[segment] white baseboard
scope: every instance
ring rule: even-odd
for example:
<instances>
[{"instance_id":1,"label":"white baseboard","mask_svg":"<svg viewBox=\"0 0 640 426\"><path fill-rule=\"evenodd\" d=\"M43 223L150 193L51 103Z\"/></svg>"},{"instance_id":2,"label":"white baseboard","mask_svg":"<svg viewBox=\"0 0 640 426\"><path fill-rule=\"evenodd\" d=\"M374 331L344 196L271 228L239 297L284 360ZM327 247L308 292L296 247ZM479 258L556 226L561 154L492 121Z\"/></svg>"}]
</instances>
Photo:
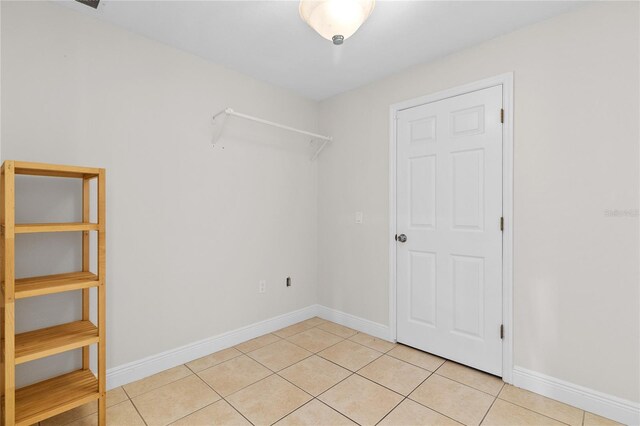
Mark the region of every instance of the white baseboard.
<instances>
[{"instance_id":1,"label":"white baseboard","mask_svg":"<svg viewBox=\"0 0 640 426\"><path fill-rule=\"evenodd\" d=\"M568 404L610 419L629 425L640 425L640 404L610 395L533 371L517 366L513 370L513 385Z\"/></svg>"},{"instance_id":2,"label":"white baseboard","mask_svg":"<svg viewBox=\"0 0 640 426\"><path fill-rule=\"evenodd\" d=\"M111 389L146 377L176 366L183 364L210 354L236 345L243 342L310 318L317 316L318 309L317 305L312 305L305 308L275 317L192 343L113 368L107 369L107 389Z\"/></svg>"},{"instance_id":3,"label":"white baseboard","mask_svg":"<svg viewBox=\"0 0 640 426\"><path fill-rule=\"evenodd\" d=\"M356 330L386 340L392 340L390 327L346 313L330 308L321 305L317 305L318 309L317 315L322 318Z\"/></svg>"}]
</instances>

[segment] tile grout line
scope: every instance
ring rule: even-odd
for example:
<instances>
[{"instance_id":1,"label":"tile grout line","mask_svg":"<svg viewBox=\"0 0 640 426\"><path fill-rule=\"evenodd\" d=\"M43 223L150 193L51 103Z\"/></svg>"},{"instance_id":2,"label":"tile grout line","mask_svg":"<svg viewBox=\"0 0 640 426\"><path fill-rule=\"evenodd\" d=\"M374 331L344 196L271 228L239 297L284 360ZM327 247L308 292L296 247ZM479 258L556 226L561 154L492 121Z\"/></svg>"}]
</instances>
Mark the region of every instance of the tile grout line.
<instances>
[{"instance_id":1,"label":"tile grout line","mask_svg":"<svg viewBox=\"0 0 640 426\"><path fill-rule=\"evenodd\" d=\"M471 389L481 392L490 396L494 398L497 398L500 391L495 395L483 390L470 385L439 373L437 372L448 362L455 362L450 360L446 359L433 371L408 361L394 356L389 354L390 353L385 353L385 355L392 357L397 360L401 361L421 369L432 373L430 376L434 374L438 376L452 381ZM501 391L504 386L505 382L502 382ZM437 356L427 352L423 352L433 356ZM485 374L489 374L479 371L481 370L472 369ZM463 367L472 368L465 366Z\"/></svg>"},{"instance_id":2,"label":"tile grout line","mask_svg":"<svg viewBox=\"0 0 640 426\"><path fill-rule=\"evenodd\" d=\"M446 359L435 371L433 371L425 381L431 376L436 375L452 381L468 388L482 393L492 397L493 399L492 403L487 411L483 417L483 421L486 416L497 399L500 399L527 410L537 414L541 415L550 419L561 423L566 424L560 420L549 416L529 408L510 401L504 399L499 397L502 390L507 383L503 382L501 388L496 395L491 394L487 392L467 384L443 375L438 373L438 370L444 366L448 362L454 362ZM406 398L447 417L451 418L450 417L433 409L434 408L430 407L408 397L413 391L406 397ZM397 358L392 355L387 354L387 355L399 360L427 371L430 371L421 367L402 359ZM418 387L422 385L423 381ZM472 369L478 371L480 370ZM413 390L417 389L417 387ZM583 416L584 419L584 413Z\"/></svg>"},{"instance_id":3,"label":"tile grout line","mask_svg":"<svg viewBox=\"0 0 640 426\"><path fill-rule=\"evenodd\" d=\"M239 354L207 367L202 369L203 370L196 371L187 364L192 363L199 360L215 354L229 349L235 349L235 347L230 347L213 353L196 359L188 362L189 363L182 364L195 374L199 374L198 373L221 364L225 362L230 361L239 357L246 354L241 351L237 349L236 349L239 353Z\"/></svg>"},{"instance_id":4,"label":"tile grout line","mask_svg":"<svg viewBox=\"0 0 640 426\"><path fill-rule=\"evenodd\" d=\"M489 413L493 407L496 401L498 400L497 395L493 398L493 399L490 405L482 417L482 418L479 423L479 425L482 425L486 418ZM501 391L504 386L504 384L501 388Z\"/></svg>"},{"instance_id":5,"label":"tile grout line","mask_svg":"<svg viewBox=\"0 0 640 426\"><path fill-rule=\"evenodd\" d=\"M386 417L390 414L401 404L408 399L409 395L419 387L430 377L435 373L431 372L430 373L423 381L422 381L410 392L409 392L407 396L403 396L405 397L391 410L376 423L376 425L383 421ZM428 371L430 370L426 370L424 371Z\"/></svg>"},{"instance_id":6,"label":"tile grout line","mask_svg":"<svg viewBox=\"0 0 640 426\"><path fill-rule=\"evenodd\" d=\"M316 355L332 363L353 373L360 370L364 368L386 354L358 343L351 341L348 339L343 339L342 341L328 347L317 353ZM319 353L346 341L344 340L349 340L350 342L355 344L361 346L379 353L379 355L374 359L358 369L354 371L331 360L321 355Z\"/></svg>"},{"instance_id":7,"label":"tile grout line","mask_svg":"<svg viewBox=\"0 0 640 426\"><path fill-rule=\"evenodd\" d=\"M399 402L377 422L374 424L376 425L380 424L383 420L389 416L396 408L406 400L407 400L407 396L404 396L402 400Z\"/></svg>"},{"instance_id":8,"label":"tile grout line","mask_svg":"<svg viewBox=\"0 0 640 426\"><path fill-rule=\"evenodd\" d=\"M271 370L269 370L270 374L246 385L241 388L236 390L231 393L230 393L224 397L219 393L216 391L221 397L226 399L226 398L236 394L237 393L259 382L272 376L276 374L276 373ZM203 379L198 376L200 379L204 381ZM210 387L211 387L208 383L206 384ZM212 388L214 391L216 390Z\"/></svg>"},{"instance_id":9,"label":"tile grout line","mask_svg":"<svg viewBox=\"0 0 640 426\"><path fill-rule=\"evenodd\" d=\"M382 351L352 340L350 338L356 336L354 335L349 338L345 338L344 340L348 340L350 342L364 347L382 354L382 355L386 355L395 348L395 346L385 351ZM358 333L355 334L357 335Z\"/></svg>"},{"instance_id":10,"label":"tile grout line","mask_svg":"<svg viewBox=\"0 0 640 426\"><path fill-rule=\"evenodd\" d=\"M307 358L314 355L314 353L291 342L285 339L282 340L284 340L288 343L306 351L310 353L311 354L302 359L298 361L296 361L296 363L300 362ZM272 371L276 372L267 366L263 364L248 353L245 355ZM272 344L268 345L262 348L264 348L278 343L280 342L275 342ZM261 347L260 349L256 349L256 351L262 349ZM288 366L283 368L281 369L288 368Z\"/></svg>"},{"instance_id":11,"label":"tile grout line","mask_svg":"<svg viewBox=\"0 0 640 426\"><path fill-rule=\"evenodd\" d=\"M437 413L454 421L458 423L463 424L461 421L459 421L448 415L439 411L432 407L430 407L410 397L413 392L431 377L436 373L432 372L426 379L407 396L407 399L418 404L419 405ZM497 399L497 397L490 395L491 396L495 399ZM437 375L441 377L443 376Z\"/></svg>"},{"instance_id":12,"label":"tile grout line","mask_svg":"<svg viewBox=\"0 0 640 426\"><path fill-rule=\"evenodd\" d=\"M430 353L418 350L409 346L407 346L401 343L397 343L397 347L404 347L415 350L421 353L429 355L443 360L443 361L433 372L441 367L447 360L443 358L437 356ZM432 371L425 368L414 363L390 354L391 350L392 351L397 348L393 348L386 353L387 355L399 360L423 369L430 371Z\"/></svg>"},{"instance_id":13,"label":"tile grout line","mask_svg":"<svg viewBox=\"0 0 640 426\"><path fill-rule=\"evenodd\" d=\"M135 396L132 398L123 386L121 386L123 390L142 419L146 426L147 422L139 411L133 399L151 392L158 389L186 378L192 375L196 377L215 392L222 399L230 405L237 411L225 398L214 389L205 381L199 376L197 372L196 372L186 364L182 364L179 366L184 366L191 373L186 376L166 383ZM200 371L201 372L226 362L241 357L239 356L247 355L241 351L237 349L240 354L207 368ZM214 404L216 401L212 403L198 409L174 421L177 421L192 414L205 408L210 405ZM245 388L257 382L254 382L241 389ZM242 413L238 412L242 417L246 419ZM236 347L226 348L220 351L228 349ZM206 357L212 354L210 354L204 356ZM247 419L248 422L252 424L249 420ZM200 359L205 357L201 357ZM260 337L262 336L257 336ZM163 370L166 371L168 370ZM158 374L160 373L155 373ZM143 380L145 379L140 379Z\"/></svg>"},{"instance_id":14,"label":"tile grout line","mask_svg":"<svg viewBox=\"0 0 640 426\"><path fill-rule=\"evenodd\" d=\"M249 353L262 348L286 339L284 339L272 333L267 333L267 334L251 339L245 342L242 342L237 345L230 347L239 351L241 354L245 355ZM272 335L278 338L279 339L275 341L258 347L245 352L237 347L252 340L254 340L268 335Z\"/></svg>"},{"instance_id":15,"label":"tile grout line","mask_svg":"<svg viewBox=\"0 0 640 426\"><path fill-rule=\"evenodd\" d=\"M482 393L490 396L493 398L497 398L499 393L495 395L477 388L473 386L467 384L443 375L436 373L438 372L433 372L433 374L438 375L436 376L441 377L459 384L464 386L468 388ZM501 385L500 391L503 388L505 383L503 382L502 387Z\"/></svg>"},{"instance_id":16,"label":"tile grout line","mask_svg":"<svg viewBox=\"0 0 640 426\"><path fill-rule=\"evenodd\" d=\"M129 400L131 404L134 408L139 416L142 420L145 425L148 426L148 424L144 417L143 416L140 412L138 408L135 404L130 398Z\"/></svg>"},{"instance_id":17,"label":"tile grout line","mask_svg":"<svg viewBox=\"0 0 640 426\"><path fill-rule=\"evenodd\" d=\"M353 376L356 375L375 384L379 385L378 383L374 382L367 378L360 375L355 372L364 368L374 362L378 359L384 355L384 353L380 353L380 355L373 360L366 364L358 370L353 371L330 360L323 357L321 358L326 360L339 367L349 372L350 374L344 378L328 388L319 394L314 398L355 423L360 424L356 421L344 413L340 411L336 408L321 400L319 397L325 394L338 385ZM395 409L396 405L390 412ZM397 393L397 392L391 390L392 392ZM357 344L357 342L351 342ZM374 350L376 349L368 348L370 349ZM385 389L390 389L385 387ZM398 394L402 396L404 395Z\"/></svg>"},{"instance_id":18,"label":"tile grout line","mask_svg":"<svg viewBox=\"0 0 640 426\"><path fill-rule=\"evenodd\" d=\"M315 399L312 395L312 398L308 401L296 408L292 411L279 418L275 421L271 423L270 424L270 425L274 425L288 416L292 414L296 411L307 405Z\"/></svg>"},{"instance_id":19,"label":"tile grout line","mask_svg":"<svg viewBox=\"0 0 640 426\"><path fill-rule=\"evenodd\" d=\"M407 399L407 396L401 395L403 398L390 410L377 422L375 423L376 425L383 421L386 417L390 414L401 404Z\"/></svg>"},{"instance_id":20,"label":"tile grout line","mask_svg":"<svg viewBox=\"0 0 640 426\"><path fill-rule=\"evenodd\" d=\"M192 375L201 381L207 386L210 387L206 382L196 374L192 372L192 374L158 387L150 391L143 394L137 396L141 396L152 391L186 378L190 377ZM167 424L169 425L174 423L185 417L190 415L213 404L220 400L216 400L216 401L199 408L194 411L187 414ZM149 425L148 424L144 417L140 412L132 399L130 400L136 411L143 421L145 425ZM186 364L182 364L190 371L192 371ZM223 397L212 389L214 393L222 398Z\"/></svg>"},{"instance_id":21,"label":"tile grout line","mask_svg":"<svg viewBox=\"0 0 640 426\"><path fill-rule=\"evenodd\" d=\"M282 379L306 394L311 397L308 401L294 409L275 421L274 424L283 419L315 399L315 396L306 391L279 374L278 373L315 355L315 353L295 344L295 343L289 341L288 338L305 332L318 326L313 326L300 332L287 337L282 337L270 332L280 339L279 341L271 343L255 349L256 350L266 347L284 340L293 345L307 351L310 355L296 362L277 371L275 371L263 364L249 355L248 354L253 351L242 353L271 372L272 374L248 385L228 395L228 397L274 375ZM224 396L220 395L222 398L250 423L254 424L241 413L239 409L232 405ZM215 393L215 390L207 384ZM239 349L235 348L241 352ZM201 377L200 379L204 381Z\"/></svg>"},{"instance_id":22,"label":"tile grout line","mask_svg":"<svg viewBox=\"0 0 640 426\"><path fill-rule=\"evenodd\" d=\"M273 375L277 375L285 379L277 373L279 372L273 370L254 358L249 355L250 352L253 352L279 342L283 340L288 341L287 339L281 337L276 335L279 339L278 341L270 343L260 347L248 352L242 352L241 350L234 346L241 354L233 358L223 361L208 368L200 371L201 372L220 365L232 360L240 357L245 355L249 359L255 362L269 371L271 374L261 378L227 395L227 397L232 395L245 389L252 385ZM278 371L281 371L299 363L309 358L316 354L308 350L306 351L312 354L308 356ZM195 375L199 378L204 381L199 375L198 373L194 372ZM306 349L296 345L292 342L288 342L305 350ZM215 391L208 383L206 384ZM268 333L264 335L273 334L274 333ZM220 397L225 398L221 394ZM256 338L262 337L261 335ZM194 370L189 369L192 371ZM315 327L310 328L316 328ZM306 331L309 329L305 330ZM254 339L249 339L252 340Z\"/></svg>"},{"instance_id":23,"label":"tile grout line","mask_svg":"<svg viewBox=\"0 0 640 426\"><path fill-rule=\"evenodd\" d=\"M279 371L282 371L307 359L317 354L299 346L292 342L289 342L287 338L283 338L272 333L268 333L264 335L272 334L279 338L279 340L265 345L248 352L244 352L239 349L235 346L232 347L236 349L242 354L230 359L229 359L208 368L212 368L226 362L244 355L245 356L257 363L268 370L268 371L272 373L267 376L257 380L237 390L226 396L228 397L247 388L252 385L273 375L277 375L277 376L282 378L288 382L302 390L304 392L308 394L309 393L300 388L296 385L290 382L285 378L278 374ZM258 350L276 343L280 342L282 340L286 340L286 341L311 353L312 354L282 369L275 371L263 364L259 361L250 356L249 353ZM313 326L301 332L307 331L313 328L317 328L319 326ZM199 373L193 372L199 378L204 381L198 374ZM219 394L223 398L226 402L226 398ZM215 391L208 383L206 384ZM187 366L188 369L192 371L189 367ZM290 336L291 337L301 333ZM255 338L263 337L259 336ZM201 372L207 369L199 371ZM348 368L347 371L351 371ZM313 395L309 394L310 395L314 398ZM337 344L341 342L337 342ZM317 324L320 325L322 324ZM252 340L254 339L249 339Z\"/></svg>"},{"instance_id":24,"label":"tile grout line","mask_svg":"<svg viewBox=\"0 0 640 426\"><path fill-rule=\"evenodd\" d=\"M331 331L320 328L320 330L322 330L331 334L335 335L344 339L348 339L359 333L358 331L353 329L349 327L343 326L334 322L326 320L325 319L325 323L319 324L315 327L319 328L321 324L322 325L326 323L332 323L350 330L354 331L354 333L346 337L339 335L338 334Z\"/></svg>"},{"instance_id":25,"label":"tile grout line","mask_svg":"<svg viewBox=\"0 0 640 426\"><path fill-rule=\"evenodd\" d=\"M316 396L321 402L322 400L318 397L320 397L335 387L349 378L355 374L355 373L349 370L347 370L350 374L348 375L344 378L340 380L333 385L332 385L328 388Z\"/></svg>"},{"instance_id":26,"label":"tile grout line","mask_svg":"<svg viewBox=\"0 0 640 426\"><path fill-rule=\"evenodd\" d=\"M331 406L321 400L316 396L308 392L278 373L309 358L309 357L304 359L297 362L274 373L276 375L294 386L307 394L311 396L311 399L304 404L277 420L274 424L306 405L310 403L311 401L316 400L352 421L357 424L360 424L343 413ZM317 395L319 396L326 392L338 384L355 374L355 373L350 370L336 364L332 362L332 363L349 372L350 374L324 391ZM312 356L317 354L314 353ZM326 360L330 362L332 361Z\"/></svg>"},{"instance_id":27,"label":"tile grout line","mask_svg":"<svg viewBox=\"0 0 640 426\"><path fill-rule=\"evenodd\" d=\"M280 369L276 371L266 365L262 363L258 360L252 357L249 358L251 359L262 366L270 371L274 374L277 374L278 372L288 368L291 366L295 365L311 357L316 354L311 353L311 354L297 361L289 366Z\"/></svg>"},{"instance_id":28,"label":"tile grout line","mask_svg":"<svg viewBox=\"0 0 640 426\"><path fill-rule=\"evenodd\" d=\"M220 396L220 400L218 400L182 417L182 419L191 415L201 410L222 400L230 406L239 414L252 425L255 425L249 419L227 400L223 395L218 392L208 383L203 379L196 374L196 375L202 382L219 396ZM175 420L177 421L181 419ZM271 376L266 376L269 377ZM253 382L256 383L258 382Z\"/></svg>"},{"instance_id":29,"label":"tile grout line","mask_svg":"<svg viewBox=\"0 0 640 426\"><path fill-rule=\"evenodd\" d=\"M205 409L209 407L222 400L223 399L220 399L216 401L203 407L196 410L183 416L168 425L171 425L179 421L184 419L189 416Z\"/></svg>"},{"instance_id":30,"label":"tile grout line","mask_svg":"<svg viewBox=\"0 0 640 426\"><path fill-rule=\"evenodd\" d=\"M466 366L462 364L459 364L454 361L449 360L445 360L445 362L440 365L433 373L439 376L455 382L475 390L482 392L491 396L497 398L500 393L506 384L501 377L495 376L491 374L475 369L476 368ZM501 385L500 389L496 395L494 395L484 390L478 388L450 377L437 372L445 365L449 362L454 363L473 370L477 372L495 377L501 380Z\"/></svg>"},{"instance_id":31,"label":"tile grout line","mask_svg":"<svg viewBox=\"0 0 640 426\"><path fill-rule=\"evenodd\" d=\"M274 373L281 377L289 382L289 381L278 373L295 365L309 358L314 355L318 356L318 357L335 365L342 369L343 369L350 373L349 375L344 378L328 388L319 394L317 395L320 396L347 379L357 373L335 362L320 355L319 356L320 352L324 351L341 343L347 340L353 343L375 351L381 354L373 360L366 364L362 367L360 369L364 368L378 359L382 356L386 354L376 350L368 347L357 342L351 341L350 338L345 338L343 337L322 329L319 330L325 331L334 335L338 337L342 338L342 340L319 351L297 362ZM313 399L317 399L324 404L328 405L325 403L316 396L311 395ZM341 414L348 418L350 418L341 412L330 406L328 406L336 411ZM317 328L324 323L322 323L310 328ZM349 337L352 337L360 332L357 332L353 335ZM293 383L292 383L294 386L299 387ZM291 342L290 343L295 345L295 343ZM300 388L303 392L305 390ZM289 337L296 336L293 335ZM389 351L393 349L392 347ZM256 362L260 362L256 360ZM361 377L363 376L357 375ZM264 366L267 368L269 367ZM287 340L289 339L284 339Z\"/></svg>"},{"instance_id":32,"label":"tile grout line","mask_svg":"<svg viewBox=\"0 0 640 426\"><path fill-rule=\"evenodd\" d=\"M142 421L147 426L147 424L145 420L131 399L126 391L125 391L123 386L120 386L122 389L126 397L126 399L115 404L112 406L114 407L121 404L126 402L130 402L134 409L137 413ZM61 426L67 426L81 420L88 419L86 418L97 416L97 411L87 415L70 421L70 422L65 423ZM42 422L38 422L33 426L42 426ZM110 406L106 409L111 408ZM60 413L62 414L66 412Z\"/></svg>"},{"instance_id":33,"label":"tile grout line","mask_svg":"<svg viewBox=\"0 0 640 426\"><path fill-rule=\"evenodd\" d=\"M311 399L301 406L296 408L292 411L288 413L283 417L277 420L278 421L287 416L295 411L299 408L305 405L310 401L314 399L314 396L310 394L303 389L299 387L285 378L278 374L278 371L282 371L290 366L286 367L277 371L275 371L263 364L259 361L251 357L246 353L242 354L246 356L272 373L269 375L251 383L231 393L227 397L231 396L261 381L273 376L276 376L286 381L311 397ZM223 396L216 391L209 384L205 382L208 386L230 405L250 423L254 426L254 423L244 416L245 415ZM307 359L314 355L313 353L303 359L298 361L291 365L294 365ZM204 381L199 375L200 380ZM281 340L287 340L282 338L281 338ZM265 347L271 344L263 346ZM257 350L261 348L255 349Z\"/></svg>"},{"instance_id":34,"label":"tile grout line","mask_svg":"<svg viewBox=\"0 0 640 426\"><path fill-rule=\"evenodd\" d=\"M289 338L300 334L312 329L313 328L317 328L317 326L316 326L303 330L302 332L298 333L297 333L286 338L282 338L282 337L276 335L280 340L265 345L248 352L242 353L245 355L249 356L250 358L256 360L248 354L264 348L275 344L278 343L283 340L295 346L313 354L315 354L315 353L293 342L289 341ZM267 333L270 334L274 334L272 333ZM264 366L267 368L269 367ZM299 362L303 360L298 361ZM287 368L289 367L284 367Z\"/></svg>"},{"instance_id":35,"label":"tile grout line","mask_svg":"<svg viewBox=\"0 0 640 426\"><path fill-rule=\"evenodd\" d=\"M568 424L558 419L517 403L500 397L502 391L508 384L503 381L501 388L495 396L487 392L467 384L443 375L437 372L446 362L450 362L455 363L455 361L445 360L445 362L433 373L439 376L455 382L460 384L471 389L476 390L483 393L495 398L490 407L491 408L497 399L507 402L516 406L522 408L550 419L564 424ZM547 398L555 402L566 405L573 408L578 408L560 402L549 398ZM472 370L476 371L483 373L482 371L463 365L464 367L474 369ZM583 422L584 423L585 410L580 410L583 411ZM545 398L545 397L534 392L535 395ZM488 413L488 410L485 414L485 418ZM483 419L484 422L484 416Z\"/></svg>"},{"instance_id":36,"label":"tile grout line","mask_svg":"<svg viewBox=\"0 0 640 426\"><path fill-rule=\"evenodd\" d=\"M177 367L184 366L190 373L187 375L178 379L165 383L154 388L132 397L129 394L124 388L125 385L121 386L131 401L133 402L133 399L141 396L165 386L186 378L194 374L191 369L184 364L179 365L171 368L160 372L155 374L160 374L161 373ZM154 376L154 375L149 376L137 381L145 380L146 378ZM131 383L138 382L136 381Z\"/></svg>"},{"instance_id":37,"label":"tile grout line","mask_svg":"<svg viewBox=\"0 0 640 426\"><path fill-rule=\"evenodd\" d=\"M500 399L500 400L521 408L534 413L550 419L555 421L566 425L571 426L570 424L545 414L519 404L505 399L498 396L496 399ZM571 406L571 407L576 408L578 407L575 407ZM585 410L580 410L583 411Z\"/></svg>"},{"instance_id":38,"label":"tile grout line","mask_svg":"<svg viewBox=\"0 0 640 426\"><path fill-rule=\"evenodd\" d=\"M341 412L341 411L325 402L321 399L319 397L330 391L332 389L338 385L354 375L355 373L347 369L351 374L350 374L344 378L328 388L324 391L319 394L314 398L316 399L325 405L329 407L340 414L346 417L350 420L359 425L361 424L359 423L344 413Z\"/></svg>"},{"instance_id":39,"label":"tile grout line","mask_svg":"<svg viewBox=\"0 0 640 426\"><path fill-rule=\"evenodd\" d=\"M323 401L317 398L313 398L316 400L320 403L339 414L340 415L348 419L354 423L358 425L360 425L360 423L359 423L347 415L341 412L335 408Z\"/></svg>"},{"instance_id":40,"label":"tile grout line","mask_svg":"<svg viewBox=\"0 0 640 426\"><path fill-rule=\"evenodd\" d=\"M430 374L419 384L415 387L406 395L404 395L401 393L381 383L379 383L373 379L364 376L358 372L354 372L353 374L364 379L384 388L401 396L404 398L407 398L409 394L410 394L427 379L434 373L428 372L432 374Z\"/></svg>"},{"instance_id":41,"label":"tile grout line","mask_svg":"<svg viewBox=\"0 0 640 426\"><path fill-rule=\"evenodd\" d=\"M121 387L127 398L127 399L131 400L132 399L129 394L124 387L124 385L122 386Z\"/></svg>"}]
</instances>

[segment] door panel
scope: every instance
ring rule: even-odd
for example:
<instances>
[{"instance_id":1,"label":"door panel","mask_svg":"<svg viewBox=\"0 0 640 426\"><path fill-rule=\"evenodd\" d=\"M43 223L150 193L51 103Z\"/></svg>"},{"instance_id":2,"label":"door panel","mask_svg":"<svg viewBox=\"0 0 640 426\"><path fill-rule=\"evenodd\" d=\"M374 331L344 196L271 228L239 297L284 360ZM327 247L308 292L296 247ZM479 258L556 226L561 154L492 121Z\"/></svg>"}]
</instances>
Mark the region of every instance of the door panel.
<instances>
[{"instance_id":1,"label":"door panel","mask_svg":"<svg viewBox=\"0 0 640 426\"><path fill-rule=\"evenodd\" d=\"M412 321L421 322L432 327L436 327L436 277L435 273L436 263L436 254L427 252L416 252L414 251L409 253L410 259L410 317Z\"/></svg>"},{"instance_id":2,"label":"door panel","mask_svg":"<svg viewBox=\"0 0 640 426\"><path fill-rule=\"evenodd\" d=\"M436 156L423 156L409 159L410 177L409 183L411 192L410 199L410 222L412 227L423 228L435 228L436 208Z\"/></svg>"},{"instance_id":3,"label":"door panel","mask_svg":"<svg viewBox=\"0 0 640 426\"><path fill-rule=\"evenodd\" d=\"M397 114L397 233L407 235L406 243L397 242L397 341L497 375L502 375L502 345L499 332L502 321L502 234L499 226L502 213L502 126L500 122L500 111L502 107L502 85L403 110Z\"/></svg>"}]
</instances>

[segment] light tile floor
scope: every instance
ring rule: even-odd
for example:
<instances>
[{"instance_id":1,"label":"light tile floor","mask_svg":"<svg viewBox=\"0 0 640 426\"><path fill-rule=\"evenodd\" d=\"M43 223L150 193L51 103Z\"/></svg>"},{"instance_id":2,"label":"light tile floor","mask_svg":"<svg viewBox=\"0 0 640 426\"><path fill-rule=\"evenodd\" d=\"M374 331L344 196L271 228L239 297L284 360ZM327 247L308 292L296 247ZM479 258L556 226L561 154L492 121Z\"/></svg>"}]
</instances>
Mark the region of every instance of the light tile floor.
<instances>
[{"instance_id":1,"label":"light tile floor","mask_svg":"<svg viewBox=\"0 0 640 426\"><path fill-rule=\"evenodd\" d=\"M501 379L405 346L393 344L319 318L313 318L286 328L110 391L107 396L108 423L117 426L140 425L290 425L477 425L617 425L611 421L579 409L503 383ZM96 404L93 402L45 421L41 425L97 425Z\"/></svg>"}]
</instances>

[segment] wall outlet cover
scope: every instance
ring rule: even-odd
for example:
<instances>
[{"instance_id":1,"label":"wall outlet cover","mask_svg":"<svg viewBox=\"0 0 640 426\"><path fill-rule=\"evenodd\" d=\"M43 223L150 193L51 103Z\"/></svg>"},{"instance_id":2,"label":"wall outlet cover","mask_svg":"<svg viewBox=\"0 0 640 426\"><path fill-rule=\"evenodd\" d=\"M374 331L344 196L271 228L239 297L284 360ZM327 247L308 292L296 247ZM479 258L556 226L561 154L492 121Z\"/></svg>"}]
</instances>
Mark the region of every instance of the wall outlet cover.
<instances>
[{"instance_id":1,"label":"wall outlet cover","mask_svg":"<svg viewBox=\"0 0 640 426\"><path fill-rule=\"evenodd\" d=\"M355 223L358 224L362 224L363 222L363 212L359 212L361 211L355 213Z\"/></svg>"}]
</instances>

